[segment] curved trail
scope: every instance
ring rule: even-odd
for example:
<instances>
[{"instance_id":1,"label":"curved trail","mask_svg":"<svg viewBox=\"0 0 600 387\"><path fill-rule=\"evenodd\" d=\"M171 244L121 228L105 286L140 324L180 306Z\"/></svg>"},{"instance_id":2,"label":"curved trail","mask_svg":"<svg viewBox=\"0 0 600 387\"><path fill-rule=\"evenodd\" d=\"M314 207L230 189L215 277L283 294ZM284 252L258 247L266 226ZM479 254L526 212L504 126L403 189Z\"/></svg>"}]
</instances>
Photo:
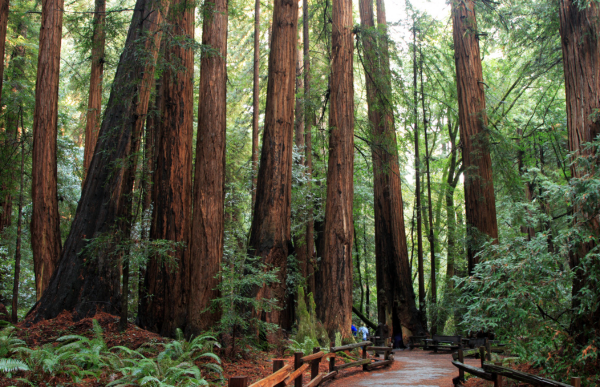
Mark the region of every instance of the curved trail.
<instances>
[{"instance_id":1,"label":"curved trail","mask_svg":"<svg viewBox=\"0 0 600 387\"><path fill-rule=\"evenodd\" d=\"M391 367L387 367L380 370L370 372L350 371L337 377L328 387L368 387L391 386L436 387L453 387L452 378L458 376L458 369L451 364L451 354L445 351L437 354L430 352L416 349L412 351L402 350L394 351L395 362ZM468 365L480 366L479 360L473 359L465 359Z\"/></svg>"}]
</instances>

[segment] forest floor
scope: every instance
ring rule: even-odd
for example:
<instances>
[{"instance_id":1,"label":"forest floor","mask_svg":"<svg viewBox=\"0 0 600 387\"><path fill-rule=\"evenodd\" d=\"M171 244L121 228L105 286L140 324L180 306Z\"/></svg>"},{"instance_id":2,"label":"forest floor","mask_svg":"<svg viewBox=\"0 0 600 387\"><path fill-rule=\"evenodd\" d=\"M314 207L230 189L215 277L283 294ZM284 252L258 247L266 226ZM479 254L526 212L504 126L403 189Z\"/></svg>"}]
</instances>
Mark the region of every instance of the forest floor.
<instances>
[{"instance_id":1,"label":"forest floor","mask_svg":"<svg viewBox=\"0 0 600 387\"><path fill-rule=\"evenodd\" d=\"M363 387L398 386L429 387L453 387L452 378L458 376L458 369L452 365L452 355L447 352L434 353L430 351L416 350L394 350L394 363L389 367L366 373L359 370L342 371L327 387ZM469 378L464 385L468 387L488 387L493 386L493 382L489 382L478 378ZM481 363L479 359L467 358L464 363L479 367ZM506 386L517 387L524 387L528 384L513 384L507 383ZM533 374L531 367L524 366L528 369L516 368Z\"/></svg>"}]
</instances>

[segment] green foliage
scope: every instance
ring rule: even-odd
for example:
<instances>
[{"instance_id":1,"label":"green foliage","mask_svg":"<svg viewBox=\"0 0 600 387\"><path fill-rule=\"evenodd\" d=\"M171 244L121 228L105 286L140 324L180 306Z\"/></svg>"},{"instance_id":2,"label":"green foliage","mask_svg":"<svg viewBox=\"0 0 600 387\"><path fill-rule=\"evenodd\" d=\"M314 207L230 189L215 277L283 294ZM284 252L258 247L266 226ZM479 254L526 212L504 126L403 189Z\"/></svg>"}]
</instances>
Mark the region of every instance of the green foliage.
<instances>
[{"instance_id":1,"label":"green foliage","mask_svg":"<svg viewBox=\"0 0 600 387\"><path fill-rule=\"evenodd\" d=\"M277 273L278 269L269 267L261 261L261 257L252 257L244 253L236 254L223 264L218 276L221 280L218 286L220 297L211 300L211 309L222 313L217 327L221 333L232 335L231 355L235 354L235 342L238 335L247 333L250 329L266 333L274 331L277 327L273 324L265 322L260 319L261 313L278 310L277 299L273 298L261 298L255 296L255 290L263 286L268 287L278 282ZM244 342L247 337L243 336Z\"/></svg>"},{"instance_id":2,"label":"green foliage","mask_svg":"<svg viewBox=\"0 0 600 387\"><path fill-rule=\"evenodd\" d=\"M0 358L0 372L7 373L11 373L17 371L29 371L29 368L27 364L22 361L14 359L12 359Z\"/></svg>"}]
</instances>

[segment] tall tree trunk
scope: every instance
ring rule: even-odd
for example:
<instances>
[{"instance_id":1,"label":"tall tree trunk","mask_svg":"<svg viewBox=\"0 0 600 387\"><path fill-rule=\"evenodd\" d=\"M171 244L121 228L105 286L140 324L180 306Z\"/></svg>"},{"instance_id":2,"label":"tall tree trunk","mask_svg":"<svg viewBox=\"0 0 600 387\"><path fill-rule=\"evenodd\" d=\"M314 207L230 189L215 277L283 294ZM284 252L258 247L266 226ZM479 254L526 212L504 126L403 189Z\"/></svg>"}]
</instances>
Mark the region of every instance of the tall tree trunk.
<instances>
[{"instance_id":1,"label":"tall tree trunk","mask_svg":"<svg viewBox=\"0 0 600 387\"><path fill-rule=\"evenodd\" d=\"M420 70L421 96L423 120L423 127L425 143L425 149L426 153L425 157L426 165L427 193L429 222L428 239L430 248L431 260L431 279L430 283L431 317L431 334L437 334L437 310L436 306L437 302L436 264L435 253L435 242L433 216L433 208L431 190L430 161L430 157L431 153L429 149L428 132L428 122L426 114L423 75L423 61L422 52L420 52L421 69Z\"/></svg>"},{"instance_id":2,"label":"tall tree trunk","mask_svg":"<svg viewBox=\"0 0 600 387\"><path fill-rule=\"evenodd\" d=\"M17 219L17 230L15 254L14 275L12 303L12 314L11 319L15 325L18 321L18 301L20 277L21 255L22 229L22 212L23 202L24 180L24 169L25 147L25 133L22 119L21 121L21 155L20 178L20 186Z\"/></svg>"},{"instance_id":3,"label":"tall tree trunk","mask_svg":"<svg viewBox=\"0 0 600 387\"><path fill-rule=\"evenodd\" d=\"M194 4L186 0L171 1L170 11L167 21L172 41L165 42L165 62L174 64L173 68L169 67L162 75L159 100L160 118L155 124L158 125L156 143L157 150L156 169L154 173L154 202L150 240L160 239L183 243L187 246L177 248L171 257L178 263L174 266L151 257L146 271L145 286L149 295L139 311L139 322L141 326L159 332L163 335L173 335L176 329L185 327L187 313L185 300L192 300L187 296L190 267L190 240L192 181L193 81L193 52L189 43L194 38Z\"/></svg>"},{"instance_id":4,"label":"tall tree trunk","mask_svg":"<svg viewBox=\"0 0 600 387\"><path fill-rule=\"evenodd\" d=\"M380 322L386 322L390 328L393 335L402 334L402 324L413 332L424 332L414 300L405 229L398 157L393 114L391 103L391 81L389 70L387 35L387 25L383 3L378 1L377 15L378 31L374 30L373 0L363 0L359 3L360 9L365 57L363 62L367 76L367 90L368 112L372 127L372 153L374 173L374 195L376 262L376 267L378 290L378 318Z\"/></svg>"},{"instance_id":5,"label":"tall tree trunk","mask_svg":"<svg viewBox=\"0 0 600 387\"><path fill-rule=\"evenodd\" d=\"M228 4L226 0L206 1L202 40L204 46L209 46L214 50L212 54L203 54L201 64L198 134L196 148L196 161L194 187L194 210L191 247L192 256L191 260L190 281L189 325L188 332L196 334L211 327L220 316L220 312L212 313L203 311L210 306L210 301L220 295L215 289L220 281L215 277L220 271L223 252L224 230L224 203L226 136L226 64L227 48Z\"/></svg>"},{"instance_id":6,"label":"tall tree trunk","mask_svg":"<svg viewBox=\"0 0 600 387\"><path fill-rule=\"evenodd\" d=\"M354 245L356 256L356 270L358 277L358 284L360 292L360 296L359 311L363 314L364 294L364 290L361 271L361 265L360 254L357 236L356 227L357 226L353 225L354 235Z\"/></svg>"},{"instance_id":7,"label":"tall tree trunk","mask_svg":"<svg viewBox=\"0 0 600 387\"><path fill-rule=\"evenodd\" d=\"M269 62L266 111L262 150L258 176L256 200L249 244L249 254L261 257L264 263L278 269L279 283L258 290L257 297L276 298L279 306L283 308L286 297L286 284L287 258L291 245L291 184L294 113L294 105L297 45L297 30L298 10L297 3L275 0L274 4L271 43ZM285 313L274 311L267 314L267 321L278 324L285 328L289 328L292 321L285 321Z\"/></svg>"},{"instance_id":8,"label":"tall tree trunk","mask_svg":"<svg viewBox=\"0 0 600 387\"><path fill-rule=\"evenodd\" d=\"M131 158L132 144L139 143L135 136L140 134L147 113L150 90L154 83L154 68L161 38L159 31L164 13L168 11L169 3L161 0L138 0L134 10L129 31L116 73L104 118L98 137L97 151L93 156L74 220L63 250L59 265L42 297L29 313L29 318L34 321L55 317L64 310L70 310L80 317L92 315L99 309L116 315L120 309L119 274L115 267L115 262L107 252L111 250L110 243L96 246L98 251L86 248L90 241L100 237L109 239L116 232L120 207L126 205L127 195L123 199L125 173Z\"/></svg>"},{"instance_id":9,"label":"tall tree trunk","mask_svg":"<svg viewBox=\"0 0 600 387\"><path fill-rule=\"evenodd\" d=\"M36 286L36 295L39 300L50 281L52 275L57 265L61 248L61 240L59 219L57 188L57 139L58 95L63 12L64 0L42 0L42 19L40 32L33 133L32 205L31 238Z\"/></svg>"},{"instance_id":10,"label":"tall tree trunk","mask_svg":"<svg viewBox=\"0 0 600 387\"><path fill-rule=\"evenodd\" d=\"M417 252L419 299L419 308L422 323L426 326L426 312L425 289L423 254L422 234L421 191L420 183L421 175L419 144L418 115L417 80L417 58L416 54L417 50L416 41L416 22L413 20L413 104L414 126L415 166L415 181L416 213L417 235Z\"/></svg>"},{"instance_id":11,"label":"tall tree trunk","mask_svg":"<svg viewBox=\"0 0 600 387\"><path fill-rule=\"evenodd\" d=\"M95 0L95 12L93 22L92 55L92 61L89 90L87 116L85 135L84 162L84 179L90 164L95 149L100 122L102 101L102 91L103 73L105 58L105 15L106 5L105 0Z\"/></svg>"},{"instance_id":12,"label":"tall tree trunk","mask_svg":"<svg viewBox=\"0 0 600 387\"><path fill-rule=\"evenodd\" d=\"M592 150L583 150L585 144L594 140L600 133L600 121L597 114L600 98L600 42L598 41L600 9L595 2L584 3L567 0L561 0L559 8L565 82L569 150L579 156L589 156ZM582 265L588 253L597 246L594 242L579 244L577 251L570 254L570 266L575 272L573 283L573 308L578 311L585 293L579 293L584 289L594 290L592 273L598 270L600 264L596 258L588 258L587 269L583 269ZM600 332L600 307L593 311L587 311L576 315L571 326L581 344L585 344L590 337L588 332ZM576 208L579 223L587 223L591 233L597 237L600 232L600 226L597 217L592 218ZM573 177L580 178L591 172L583 166L574 164L571 169Z\"/></svg>"},{"instance_id":13,"label":"tall tree trunk","mask_svg":"<svg viewBox=\"0 0 600 387\"><path fill-rule=\"evenodd\" d=\"M353 20L351 0L332 0L332 45L330 111L329 124L330 128L324 239L324 256L321 263L322 275L328 285L323 292L323 302L321 306L321 318L330 338L338 331L345 337L351 337L352 295L353 282L352 277L353 211L354 123L353 58Z\"/></svg>"},{"instance_id":14,"label":"tall tree trunk","mask_svg":"<svg viewBox=\"0 0 600 387\"><path fill-rule=\"evenodd\" d=\"M259 76L260 68L260 0L255 0L254 42L254 57L253 80L253 108L252 141L252 180L251 184L252 198L252 205L254 205L256 196L257 172L258 167L259 143L259 113L260 102L259 95L260 89L259 84L260 80Z\"/></svg>"},{"instance_id":15,"label":"tall tree trunk","mask_svg":"<svg viewBox=\"0 0 600 387\"><path fill-rule=\"evenodd\" d=\"M311 192L312 184L312 169L313 165L312 160L312 128L315 118L314 110L312 107L310 93L311 80L310 71L310 55L309 46L310 42L309 23L310 16L308 6L308 0L303 0L303 47L304 77L304 98L305 142L305 159L306 173L310 178L307 183L307 189ZM307 273L308 279L307 283L309 292L315 293L315 272L316 266L314 238L313 202L311 201L308 208L306 228L307 264Z\"/></svg>"},{"instance_id":16,"label":"tall tree trunk","mask_svg":"<svg viewBox=\"0 0 600 387\"><path fill-rule=\"evenodd\" d=\"M481 244L489 238L497 242L498 234L491 159L489 151L489 135L486 130L487 120L484 87L479 47L477 26L473 0L458 1L454 0L452 6L453 32L459 108L459 117L463 162L465 169L465 175L464 184L467 227L468 261L469 274L472 272L479 259L476 255L481 248Z\"/></svg>"}]
</instances>

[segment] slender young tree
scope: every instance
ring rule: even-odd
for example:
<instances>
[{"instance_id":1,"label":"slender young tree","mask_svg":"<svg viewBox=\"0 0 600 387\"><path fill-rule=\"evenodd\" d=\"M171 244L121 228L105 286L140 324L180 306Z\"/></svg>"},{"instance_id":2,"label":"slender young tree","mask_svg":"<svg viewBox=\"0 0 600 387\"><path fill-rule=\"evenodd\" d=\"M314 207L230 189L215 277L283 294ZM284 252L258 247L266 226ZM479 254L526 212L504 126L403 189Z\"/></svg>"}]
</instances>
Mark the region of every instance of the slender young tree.
<instances>
[{"instance_id":1,"label":"slender young tree","mask_svg":"<svg viewBox=\"0 0 600 387\"><path fill-rule=\"evenodd\" d=\"M303 152L305 147L305 134L304 130L305 126L303 96L300 94L303 88L302 66L303 60L297 52L296 81L296 95L295 118L295 133L294 142L299 151ZM308 263L307 234L306 236L307 227L303 227L298 235L294 239L294 248L299 265L301 275L305 278L307 278L308 272ZM298 166L302 168L305 164L305 158L303 153L298 162ZM299 219L302 222L306 219Z\"/></svg>"},{"instance_id":2,"label":"slender young tree","mask_svg":"<svg viewBox=\"0 0 600 387\"><path fill-rule=\"evenodd\" d=\"M193 52L191 45L194 35L194 3L187 0L172 0L166 27L170 33L169 43L165 44L164 61L171 64L162 75L159 100L160 118L158 122L156 145L157 149L156 168L154 175L154 201L150 239L160 239L183 243L187 246L177 248L171 257L177 262L177 266L168 264L156 259L151 259L146 270L145 287L150 296L145 298L139 313L139 323L143 326L165 335L173 335L176 328L185 327L187 312L185 303L188 286L190 250L187 245L190 241L192 185L193 80Z\"/></svg>"},{"instance_id":3,"label":"slender young tree","mask_svg":"<svg viewBox=\"0 0 600 387\"><path fill-rule=\"evenodd\" d=\"M95 7L93 23L92 52L92 62L89 88L87 116L85 134L84 161L84 179L92 159L96 144L98 132L101 120L102 92L103 73L105 58L105 43L106 33L105 29L106 9L106 4L105 0L95 0Z\"/></svg>"},{"instance_id":4,"label":"slender young tree","mask_svg":"<svg viewBox=\"0 0 600 387\"><path fill-rule=\"evenodd\" d=\"M421 187L421 170L419 144L420 139L418 125L418 103L417 80L417 37L416 39L417 31L416 21L413 20L413 105L414 127L415 166L415 187L417 238L417 254L419 297L419 308L421 315L421 319L424 325L426 321L425 281L424 276L423 249L422 236Z\"/></svg>"},{"instance_id":5,"label":"slender young tree","mask_svg":"<svg viewBox=\"0 0 600 387\"><path fill-rule=\"evenodd\" d=\"M21 128L21 154L20 177L20 182L19 197L17 219L17 231L15 253L14 276L12 302L12 312L11 319L15 325L18 321L18 314L17 316L18 308L19 285L20 279L21 257L22 233L22 211L23 207L24 177L25 142L25 138L24 125ZM21 123L22 125L22 118Z\"/></svg>"},{"instance_id":6,"label":"slender young tree","mask_svg":"<svg viewBox=\"0 0 600 387\"><path fill-rule=\"evenodd\" d=\"M425 145L426 176L427 184L428 215L429 227L428 239L430 248L431 264L430 296L431 304L433 308L431 312L431 333L436 335L437 331L436 313L437 295L436 270L435 243L432 197L431 192L431 184L430 161L431 155L428 138L428 121L426 113L423 74L423 60L422 51L420 51L420 60L421 64L420 69L420 77L421 97L423 120L423 126Z\"/></svg>"},{"instance_id":7,"label":"slender young tree","mask_svg":"<svg viewBox=\"0 0 600 387\"><path fill-rule=\"evenodd\" d=\"M251 186L252 196L252 204L255 204L257 176L259 148L259 114L260 100L259 96L260 88L259 84L260 80L259 76L260 70L260 0L255 0L254 42L253 83L253 110L252 133L252 182Z\"/></svg>"},{"instance_id":8,"label":"slender young tree","mask_svg":"<svg viewBox=\"0 0 600 387\"><path fill-rule=\"evenodd\" d=\"M4 58L3 59L0 64L0 99L2 94L2 90L4 69L4 63L5 49L7 28L8 24L9 8L9 0L0 0L0 58Z\"/></svg>"},{"instance_id":9,"label":"slender young tree","mask_svg":"<svg viewBox=\"0 0 600 387\"><path fill-rule=\"evenodd\" d=\"M60 64L60 56L64 0L42 0L42 18L40 31L33 129L32 192L31 238L36 286L36 293L38 301L48 285L58 262L61 246L61 240L59 218L57 188L57 139L58 95Z\"/></svg>"},{"instance_id":10,"label":"slender young tree","mask_svg":"<svg viewBox=\"0 0 600 387\"><path fill-rule=\"evenodd\" d=\"M372 153L374 173L374 193L376 268L378 292L385 296L378 298L378 319L387 323L393 334L401 333L402 324L416 334L423 334L425 330L420 323L418 311L415 304L415 298L408 261L408 253L405 229L397 146L391 102L391 81L389 70L387 35L387 26L384 5L378 1L377 30L374 23L373 0L363 0L359 2L362 29L361 34L364 51L363 63L365 70L367 91L368 113L372 128Z\"/></svg>"},{"instance_id":11,"label":"slender young tree","mask_svg":"<svg viewBox=\"0 0 600 387\"><path fill-rule=\"evenodd\" d=\"M60 263L42 297L29 312L28 317L33 321L55 317L64 310L74 311L77 316L89 316L100 310L115 314L120 310L119 274L112 254L105 254L112 249L112 243L99 243L90 245L90 240L111 241L118 228L120 208L124 205L121 194L125 173L131 160L132 143L140 143L134 136L140 134L147 113L150 91L154 83L154 68L161 38L159 31L164 16L168 11L169 3L163 0L137 0L124 49L118 65L102 125L99 133L98 150L93 156L74 220L61 255Z\"/></svg>"},{"instance_id":12,"label":"slender young tree","mask_svg":"<svg viewBox=\"0 0 600 387\"><path fill-rule=\"evenodd\" d=\"M468 259L469 274L478 262L476 254L479 250L482 242L490 238L497 242L498 234L491 159L489 149L489 136L486 130L487 122L484 87L474 4L474 0L453 0L452 5L453 35L457 81L460 132L462 145L463 163L465 167L465 176L464 183L467 231Z\"/></svg>"},{"instance_id":13,"label":"slender young tree","mask_svg":"<svg viewBox=\"0 0 600 387\"><path fill-rule=\"evenodd\" d=\"M569 150L577 155L589 156L592 150L584 149L586 143L593 141L600 133L600 121L597 113L600 106L600 44L598 40L600 12L600 7L594 2L585 2L569 0L561 0L559 10L565 82L568 138ZM575 274L572 291L574 310L579 310L586 293L581 293L583 288L593 289L597 286L589 276L592 272L597 272L600 264L596 258L588 258L586 263L586 255L596 247L595 242L579 243L578 250L570 255L570 265ZM584 345L590 337L590 332L600 332L600 308L577 314L572 323L572 331L579 333L577 340ZM580 213L578 221L587 223L594 234L598 235L600 228L597 218L588 219L585 214ZM590 172L583 165L573 164L571 169L573 177L580 178Z\"/></svg>"},{"instance_id":14,"label":"slender young tree","mask_svg":"<svg viewBox=\"0 0 600 387\"><path fill-rule=\"evenodd\" d=\"M308 0L303 0L303 64L304 86L304 101L303 105L304 109L305 157L306 174L312 177L312 171L313 166L312 159L312 128L314 121L314 110L311 105L310 90L311 83L310 66L310 42L309 21L310 17L308 4ZM315 260L313 259L314 249L314 231L313 208L312 203L308 208L306 228L306 245L308 262L307 263L307 280L308 290L314 294L315 290ZM312 178L307 182L309 192L312 185Z\"/></svg>"},{"instance_id":15,"label":"slender young tree","mask_svg":"<svg viewBox=\"0 0 600 387\"><path fill-rule=\"evenodd\" d=\"M220 271L223 252L224 230L224 187L226 144L226 62L227 50L228 2L225 0L205 1L202 45L212 47L212 52L203 52L201 64L198 131L196 149L196 160L194 190L194 207L189 286L190 293L188 332L195 334L210 328L219 317L220 313L204 312L210 305L211 300L220 295L216 289L220 279L215 278Z\"/></svg>"},{"instance_id":16,"label":"slender young tree","mask_svg":"<svg viewBox=\"0 0 600 387\"><path fill-rule=\"evenodd\" d=\"M353 199L354 133L353 47L353 17L351 0L332 0L331 87L330 91L329 144L329 153L327 177L327 194L325 216L324 245L324 254L321 264L322 277L329 285L335 282L336 286L326 286L323 290L323 297L320 316L329 335L333 337L336 332L340 332L343 337L350 337L352 306L352 275L353 213L352 209Z\"/></svg>"}]
</instances>

